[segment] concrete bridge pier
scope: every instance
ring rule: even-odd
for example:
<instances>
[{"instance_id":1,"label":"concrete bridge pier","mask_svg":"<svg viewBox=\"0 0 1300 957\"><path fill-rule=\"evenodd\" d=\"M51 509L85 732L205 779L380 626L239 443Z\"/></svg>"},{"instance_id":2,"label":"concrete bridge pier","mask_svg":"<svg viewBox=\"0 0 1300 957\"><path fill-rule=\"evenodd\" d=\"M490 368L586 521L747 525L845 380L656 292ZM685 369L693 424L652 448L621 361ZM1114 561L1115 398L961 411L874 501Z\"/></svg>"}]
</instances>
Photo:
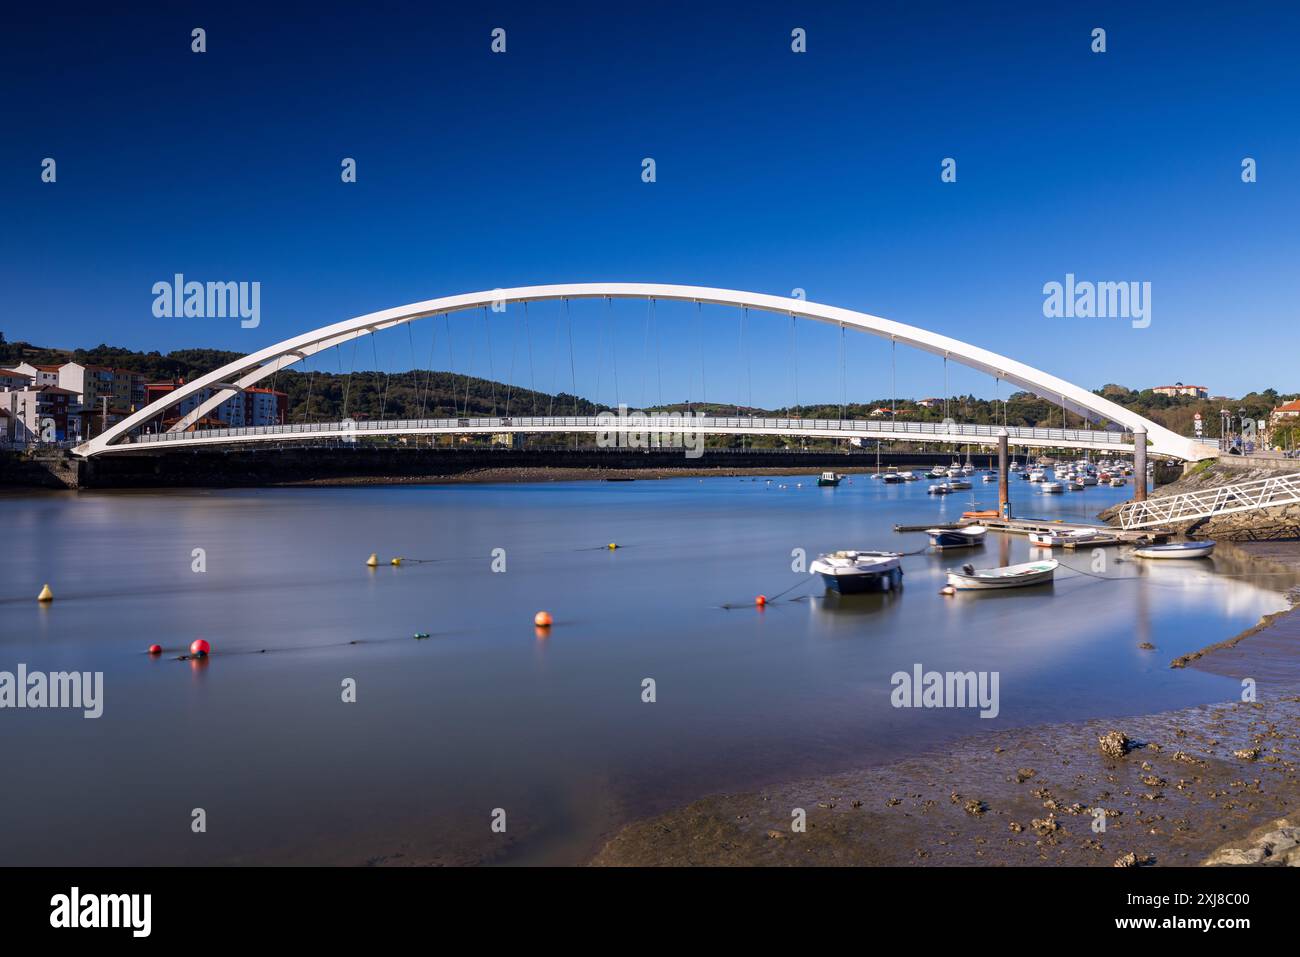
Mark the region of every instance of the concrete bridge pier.
<instances>
[{"instance_id":1,"label":"concrete bridge pier","mask_svg":"<svg viewBox=\"0 0 1300 957\"><path fill-rule=\"evenodd\" d=\"M1010 519L1008 444L1009 438L1007 430L1003 428L997 432L997 438L999 481L999 513L1004 520Z\"/></svg>"},{"instance_id":2,"label":"concrete bridge pier","mask_svg":"<svg viewBox=\"0 0 1300 957\"><path fill-rule=\"evenodd\" d=\"M1133 429L1134 443L1135 501L1142 502L1147 500L1147 432L1144 426L1139 423Z\"/></svg>"}]
</instances>

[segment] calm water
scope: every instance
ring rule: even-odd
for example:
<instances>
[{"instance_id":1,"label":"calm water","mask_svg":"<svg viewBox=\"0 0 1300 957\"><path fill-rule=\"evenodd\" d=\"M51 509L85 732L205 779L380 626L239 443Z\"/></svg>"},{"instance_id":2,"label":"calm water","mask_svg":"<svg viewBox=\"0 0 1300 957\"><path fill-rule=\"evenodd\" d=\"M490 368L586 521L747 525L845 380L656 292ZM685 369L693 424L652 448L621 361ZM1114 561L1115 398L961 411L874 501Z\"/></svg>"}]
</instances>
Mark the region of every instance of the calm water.
<instances>
[{"instance_id":1,"label":"calm water","mask_svg":"<svg viewBox=\"0 0 1300 957\"><path fill-rule=\"evenodd\" d=\"M768 609L720 607L779 592L809 577L791 572L792 549L922 548L925 536L894 534L893 525L955 518L974 501L994 505L994 484L943 498L926 497L926 482L887 486L859 475L837 489L816 489L813 477L482 486L53 494L7 497L0 625L0 669L104 671L104 717L90 721L71 711L0 710L0 864L442 861L579 862L620 822L710 793L890 759L961 734L1046 721L1151 711L1233 697L1234 681L1166 665L1172 657L1232 634L1281 607L1291 580L1252 573L1226 549L1210 563L1110 564L1114 582L1061 572L1054 587L983 596L938 597L944 568L1028 560L1027 540L993 535L980 551L907 557L902 594L833 599L811 580ZM889 676L918 662L933 670L999 670L1002 715L891 709ZM1015 481L1016 513L1088 520L1132 490L1101 488L1046 497ZM174 660L198 635L211 640L215 654L204 664ZM435 562L370 570L362 564L371 551ZM552 634L539 639L530 620L539 608L554 613ZM206 809L208 833L190 833L191 809ZM31 599L48 580L58 599L45 609ZM493 808L506 809L507 835L489 831ZM657 703L641 702L642 678L656 679ZM340 702L343 679L356 679L357 703ZM207 572L191 572L192 549L206 549ZM493 573L491 554L505 548L506 572ZM1064 561L1088 569L1089 555L1065 553ZM143 654L155 640L168 650L160 660Z\"/></svg>"}]
</instances>

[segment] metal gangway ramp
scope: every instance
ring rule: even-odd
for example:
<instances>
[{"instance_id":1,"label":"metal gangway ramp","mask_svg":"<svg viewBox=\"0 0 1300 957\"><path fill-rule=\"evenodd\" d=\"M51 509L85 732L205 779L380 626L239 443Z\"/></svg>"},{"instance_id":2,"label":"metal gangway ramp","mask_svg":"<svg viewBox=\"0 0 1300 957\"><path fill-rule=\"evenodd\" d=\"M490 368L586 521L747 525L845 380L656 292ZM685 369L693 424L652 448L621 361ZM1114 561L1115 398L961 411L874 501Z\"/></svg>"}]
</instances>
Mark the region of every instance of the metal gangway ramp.
<instances>
[{"instance_id":1,"label":"metal gangway ramp","mask_svg":"<svg viewBox=\"0 0 1300 957\"><path fill-rule=\"evenodd\" d=\"M1121 528L1130 529L1196 520L1225 514L1255 510L1268 507L1300 503L1300 472L1288 475L1278 476L1141 501L1130 502L1120 507L1118 516Z\"/></svg>"}]
</instances>

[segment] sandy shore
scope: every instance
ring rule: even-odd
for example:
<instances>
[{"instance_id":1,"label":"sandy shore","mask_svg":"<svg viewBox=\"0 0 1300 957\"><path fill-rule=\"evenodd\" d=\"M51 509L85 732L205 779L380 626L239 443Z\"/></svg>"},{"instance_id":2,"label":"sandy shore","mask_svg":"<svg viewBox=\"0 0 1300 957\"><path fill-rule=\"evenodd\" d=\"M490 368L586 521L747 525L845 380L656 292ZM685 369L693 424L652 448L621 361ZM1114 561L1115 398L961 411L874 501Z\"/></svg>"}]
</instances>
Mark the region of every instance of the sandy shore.
<instances>
[{"instance_id":1,"label":"sandy shore","mask_svg":"<svg viewBox=\"0 0 1300 957\"><path fill-rule=\"evenodd\" d=\"M983 734L908 760L849 773L788 783L749 793L713 795L669 813L625 827L593 858L594 865L1197 865L1218 852L1217 863L1245 863L1278 860L1300 863L1300 852L1277 834L1300 840L1296 811L1300 806L1300 608L1271 617L1241 635L1170 664L1259 681L1257 701L1225 703L1120 719L1059 724ZM1271 543L1262 561L1300 568L1300 543ZM791 829L795 808L806 811L806 831Z\"/></svg>"}]
</instances>

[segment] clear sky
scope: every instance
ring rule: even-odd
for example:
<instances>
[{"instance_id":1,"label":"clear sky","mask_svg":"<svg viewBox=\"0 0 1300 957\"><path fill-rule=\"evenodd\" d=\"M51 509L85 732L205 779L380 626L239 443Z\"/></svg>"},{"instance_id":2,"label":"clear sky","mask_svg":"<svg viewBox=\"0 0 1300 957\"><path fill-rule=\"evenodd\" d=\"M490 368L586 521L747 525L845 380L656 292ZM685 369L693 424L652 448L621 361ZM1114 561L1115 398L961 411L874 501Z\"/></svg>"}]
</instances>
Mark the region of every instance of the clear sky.
<instances>
[{"instance_id":1,"label":"clear sky","mask_svg":"<svg viewBox=\"0 0 1300 957\"><path fill-rule=\"evenodd\" d=\"M1093 389L1113 380L1136 388L1180 380L1231 395L1266 387L1295 391L1300 232L1300 7L1291 3L655 3L649 4L317 4L159 4L157 10L13 6L0 33L0 330L9 338L67 347L108 343L144 350L203 346L250 351L316 325L437 295L530 283L613 279L695 283L809 297L919 325L997 350ZM644 307L627 303L607 323L598 304L575 305L578 391L612 401L612 360L597 373L596 352L619 359L620 397L676 400L705 386L711 398L778 404L842 399L838 337L832 328L800 330L798 380L792 380L788 329L780 318L753 318L747 351L740 348L736 312L708 314L697 342L689 308L660 307L658 363L648 367ZM261 326L247 330L231 319L155 318L151 287L178 272L190 279L261 282ZM1127 319L1044 318L1042 285L1070 273L1082 280L1151 282L1151 325L1139 330ZM492 371L541 388L569 387L566 350L554 350L555 305L533 307L533 373L516 314L491 319ZM845 366L850 401L890 394L889 345L851 334ZM447 346L420 327L376 342L379 364L401 369ZM939 395L944 381L940 359L899 350L899 395ZM453 364L488 375L488 344L481 316L453 330ZM993 395L988 378L952 369L950 389ZM208 53L191 53L191 28L206 28ZM357 159L358 182L340 182L341 158ZM490 52L492 28L506 28L507 53ZM42 158L57 159L57 183L41 183ZM1242 158L1257 160L1258 182L1242 183ZM957 160L957 182L940 182L943 158ZM655 158L658 182L642 183L642 158ZM791 52L793 28L807 30L807 53ZM1106 53L1091 53L1093 27L1106 29Z\"/></svg>"}]
</instances>

